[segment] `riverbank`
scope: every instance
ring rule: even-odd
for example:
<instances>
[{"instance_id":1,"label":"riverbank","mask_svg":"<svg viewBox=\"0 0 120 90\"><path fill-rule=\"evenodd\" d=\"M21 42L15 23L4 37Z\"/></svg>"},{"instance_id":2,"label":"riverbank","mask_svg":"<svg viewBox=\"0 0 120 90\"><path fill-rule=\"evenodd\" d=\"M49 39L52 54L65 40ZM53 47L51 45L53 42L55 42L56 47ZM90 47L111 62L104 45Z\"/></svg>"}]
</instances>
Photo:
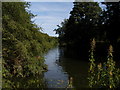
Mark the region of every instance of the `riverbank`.
<instances>
[{"instance_id":1,"label":"riverbank","mask_svg":"<svg viewBox=\"0 0 120 90\"><path fill-rule=\"evenodd\" d=\"M26 8L29 8L30 4L26 2L3 2L2 5L2 25L3 29L2 34L2 67L3 65L2 69L3 83L3 88L9 88L10 85L13 89L14 88L14 84L12 85L11 77L12 78L23 78L33 76L40 75L45 71L47 70L47 67L44 63L44 59L43 54L58 44L57 41L57 37L52 37L48 35L41 32L41 27L39 27L31 21L31 18L36 16L32 14L32 13L26 10ZM14 12L11 12L12 11Z\"/></svg>"}]
</instances>

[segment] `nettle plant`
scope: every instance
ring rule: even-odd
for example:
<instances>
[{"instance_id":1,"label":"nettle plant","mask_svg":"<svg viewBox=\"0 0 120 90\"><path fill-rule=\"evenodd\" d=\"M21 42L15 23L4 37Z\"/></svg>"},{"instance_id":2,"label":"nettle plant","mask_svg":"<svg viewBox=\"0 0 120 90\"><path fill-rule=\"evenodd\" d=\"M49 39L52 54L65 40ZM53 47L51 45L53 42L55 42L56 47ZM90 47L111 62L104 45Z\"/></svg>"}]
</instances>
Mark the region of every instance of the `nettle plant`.
<instances>
[{"instance_id":1,"label":"nettle plant","mask_svg":"<svg viewBox=\"0 0 120 90\"><path fill-rule=\"evenodd\" d=\"M89 58L90 63L89 74L88 81L89 79L89 87L94 88L118 88L120 83L120 69L118 68L116 68L115 61L113 60L113 56L112 52L113 54L113 49L112 45L110 45L108 51L107 62L101 63L100 62L97 66L95 63L94 55L95 47L95 39L93 39L91 43L90 57Z\"/></svg>"}]
</instances>

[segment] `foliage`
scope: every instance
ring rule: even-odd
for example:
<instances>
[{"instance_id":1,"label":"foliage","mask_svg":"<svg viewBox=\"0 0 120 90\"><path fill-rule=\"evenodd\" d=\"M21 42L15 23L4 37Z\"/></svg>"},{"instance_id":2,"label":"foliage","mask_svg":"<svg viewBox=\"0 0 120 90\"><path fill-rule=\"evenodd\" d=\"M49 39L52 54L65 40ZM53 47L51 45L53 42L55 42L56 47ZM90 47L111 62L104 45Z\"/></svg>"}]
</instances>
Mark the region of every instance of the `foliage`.
<instances>
[{"instance_id":1,"label":"foliage","mask_svg":"<svg viewBox=\"0 0 120 90\"><path fill-rule=\"evenodd\" d=\"M111 44L114 48L114 58L118 58L114 60L116 60L120 59L119 55L120 53L120 46L119 48L120 42L120 33L118 29L119 29L120 23L120 2L104 2L100 3L94 2L73 2L73 6L74 5L72 10L70 13L70 17L62 22L60 27L58 24L58 28L54 30L59 34L60 43L61 45L65 45L68 47L74 47L75 50L77 47L78 52L81 51L82 51L82 53L86 52L87 53L90 48L90 47L89 43L90 39L95 38L97 42L101 43L102 42L109 44Z\"/></svg>"},{"instance_id":2,"label":"foliage","mask_svg":"<svg viewBox=\"0 0 120 90\"><path fill-rule=\"evenodd\" d=\"M37 77L31 76L27 78L25 76L24 78L22 77L23 78L19 77L9 78L9 80L7 79L3 79L3 84L4 82L3 86L3 89L7 89L5 88L9 89L13 89L14 87L15 90L20 88L24 89L22 88L28 89L33 88L37 88L44 89L46 87L46 83L43 77L43 75L39 76L35 76Z\"/></svg>"},{"instance_id":3,"label":"foliage","mask_svg":"<svg viewBox=\"0 0 120 90\"><path fill-rule=\"evenodd\" d=\"M100 88L118 88L120 83L120 69L118 68L116 68L115 63L115 61L113 59L113 54L112 56L113 48L110 44L110 46L108 52L107 62L102 63L104 64L100 63L97 65L94 63L95 60L93 56L94 56L92 49L91 52L92 54L90 56L90 65L89 76L88 80L89 78L89 85L92 89L93 87Z\"/></svg>"},{"instance_id":4,"label":"foliage","mask_svg":"<svg viewBox=\"0 0 120 90\"><path fill-rule=\"evenodd\" d=\"M104 32L106 33L106 37L110 42L113 46L115 49L116 47L115 46L117 45L114 45L118 43L117 42L120 37L120 32L118 30L120 23L120 2L112 2L114 3L110 2L107 2L102 4L106 5L106 10L103 11L103 17L102 15L103 19L102 17L104 24L103 26L104 28Z\"/></svg>"},{"instance_id":5,"label":"foliage","mask_svg":"<svg viewBox=\"0 0 120 90\"><path fill-rule=\"evenodd\" d=\"M60 41L69 45L69 44L72 45L77 45L75 44L79 45L76 47L79 48L80 44L82 44L86 45L85 42L89 42L88 38L92 38L97 36L97 31L98 33L97 28L98 24L99 16L101 12L101 8L99 6L97 2L73 2L74 6L71 12L70 11L70 16L68 20L63 20L65 21L61 23L61 28L59 25L57 30L56 28L56 32L59 34L60 40Z\"/></svg>"},{"instance_id":6,"label":"foliage","mask_svg":"<svg viewBox=\"0 0 120 90\"><path fill-rule=\"evenodd\" d=\"M71 76L70 79L68 81L68 87L66 88L73 88L73 78Z\"/></svg>"},{"instance_id":7,"label":"foliage","mask_svg":"<svg viewBox=\"0 0 120 90\"><path fill-rule=\"evenodd\" d=\"M3 43L2 43L3 61L3 78L6 79L7 79L14 76L17 77L26 77L32 75L40 74L47 69L47 67L44 63L43 53L44 53L49 49L57 45L57 38L55 37L51 37L46 34L44 34L39 30L42 29L35 24L30 20L36 15L34 15L26 8L29 8L30 4L26 2L3 2L2 7L2 19L3 29L2 33L3 33L2 39Z\"/></svg>"},{"instance_id":8,"label":"foliage","mask_svg":"<svg viewBox=\"0 0 120 90\"><path fill-rule=\"evenodd\" d=\"M95 82L94 83L95 76L95 72L94 74L96 65L95 63L94 54L95 44L95 40L94 38L91 42L91 46L90 55L89 62L90 60L90 66L89 71L90 75L89 79L90 77L89 82L89 86L92 87L93 86Z\"/></svg>"},{"instance_id":9,"label":"foliage","mask_svg":"<svg viewBox=\"0 0 120 90\"><path fill-rule=\"evenodd\" d=\"M67 85L66 90L72 89L70 90L75 90L77 89L73 87L73 78L71 76L68 81L68 87Z\"/></svg>"}]
</instances>

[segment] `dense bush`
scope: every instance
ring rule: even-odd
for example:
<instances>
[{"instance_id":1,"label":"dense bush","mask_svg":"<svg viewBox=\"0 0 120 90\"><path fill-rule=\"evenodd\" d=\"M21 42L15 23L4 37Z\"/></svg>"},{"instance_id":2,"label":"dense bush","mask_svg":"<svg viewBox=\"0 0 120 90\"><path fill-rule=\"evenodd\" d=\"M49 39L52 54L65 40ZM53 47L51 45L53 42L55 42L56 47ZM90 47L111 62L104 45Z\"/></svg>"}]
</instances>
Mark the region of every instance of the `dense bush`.
<instances>
[{"instance_id":1,"label":"dense bush","mask_svg":"<svg viewBox=\"0 0 120 90\"><path fill-rule=\"evenodd\" d=\"M29 8L30 4L25 2L4 2L2 6L2 14L3 34L2 41L3 39L2 47L4 48L2 49L3 55L3 78L7 78L9 76L25 77L31 75L41 74L44 70L46 67L45 63L44 65L43 53L57 44L57 38L48 36L47 34L44 34L40 32L41 28L37 27L31 20L32 16L33 17L35 16L26 8Z\"/></svg>"}]
</instances>

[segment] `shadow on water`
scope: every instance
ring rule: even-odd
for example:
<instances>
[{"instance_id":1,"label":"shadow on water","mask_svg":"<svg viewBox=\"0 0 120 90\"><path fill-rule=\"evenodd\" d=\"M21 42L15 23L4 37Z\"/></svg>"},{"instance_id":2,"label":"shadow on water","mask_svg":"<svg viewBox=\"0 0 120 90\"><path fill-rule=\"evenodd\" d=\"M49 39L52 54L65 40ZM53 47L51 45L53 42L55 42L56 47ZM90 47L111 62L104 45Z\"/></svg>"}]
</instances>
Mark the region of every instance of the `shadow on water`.
<instances>
[{"instance_id":1,"label":"shadow on water","mask_svg":"<svg viewBox=\"0 0 120 90\"><path fill-rule=\"evenodd\" d=\"M48 72L45 73L45 77L47 82L48 82L48 87L51 88L51 87L54 88L62 87L63 88L67 87L69 78L72 77L73 79L73 87L78 88L84 88L88 87L88 82L87 78L88 74L88 62L85 60L80 60L77 58L74 57L76 56L71 56L70 52L67 52L65 50L65 48L61 48L57 47L58 48L55 48L51 50L46 54L48 55L45 55L46 61L45 63L48 65ZM67 54L66 56L65 54L66 52ZM73 52L72 55L74 55ZM70 54L69 56L68 53Z\"/></svg>"},{"instance_id":2,"label":"shadow on water","mask_svg":"<svg viewBox=\"0 0 120 90\"><path fill-rule=\"evenodd\" d=\"M76 51L74 49L62 47L57 47L53 49L48 52L45 56L46 60L45 61L47 62L45 62L48 66L48 71L44 74L47 84L48 88L66 88L68 86L68 82L72 76L72 86L77 89L82 88L89 88L88 71L89 69L90 63L87 56L86 58L85 55L81 55L80 56L81 52L77 52L76 54ZM97 45L95 54L95 58L96 62L95 60L96 65L101 62L102 64L102 62L106 62L107 60L107 45L105 46L103 45L102 49L100 49L101 45L99 46Z\"/></svg>"},{"instance_id":3,"label":"shadow on water","mask_svg":"<svg viewBox=\"0 0 120 90\"><path fill-rule=\"evenodd\" d=\"M59 50L63 50L64 50L64 56L62 52L62 55L60 56L59 63L60 61L59 65L61 65L65 71L70 75L68 76L73 78L73 87L78 88L87 88L88 86L88 81L87 77L88 75L88 71L89 65L88 64L88 60L85 60L88 58L83 58L73 50L71 49L67 50L69 49L65 50L64 49L66 48L59 48Z\"/></svg>"},{"instance_id":4,"label":"shadow on water","mask_svg":"<svg viewBox=\"0 0 120 90\"><path fill-rule=\"evenodd\" d=\"M88 66L88 62L84 61L85 60L80 60L76 58L73 58L76 56L68 55L66 55L64 54L68 52L63 48L56 47L48 51L44 57L45 57L45 64L49 65L48 66L48 71L44 73L43 74L43 75L36 76L32 76L20 78L21 77L10 78L2 81L4 82L3 87L8 88L14 89L21 88L52 88L66 88L68 85L68 81L71 76L73 79L73 87L78 88L84 88L88 86L87 79ZM68 53L69 54L69 50Z\"/></svg>"},{"instance_id":5,"label":"shadow on water","mask_svg":"<svg viewBox=\"0 0 120 90\"><path fill-rule=\"evenodd\" d=\"M6 81L4 80L5 83L7 82L8 84L9 85L5 84L9 89L10 87L15 88L47 88L64 88L68 87L68 82L72 76L72 86L77 89L82 88L89 88L88 73L89 65L89 61L83 58L82 59L80 54L80 57L78 53L77 55L74 50L70 49L69 50L64 47L57 47L48 51L48 53L46 53L44 57L45 57L45 64L49 65L48 66L48 71L44 73L40 76L36 76L25 78L13 78L8 80L10 81ZM83 56L84 58L84 55ZM78 58L79 57L81 58Z\"/></svg>"}]
</instances>

